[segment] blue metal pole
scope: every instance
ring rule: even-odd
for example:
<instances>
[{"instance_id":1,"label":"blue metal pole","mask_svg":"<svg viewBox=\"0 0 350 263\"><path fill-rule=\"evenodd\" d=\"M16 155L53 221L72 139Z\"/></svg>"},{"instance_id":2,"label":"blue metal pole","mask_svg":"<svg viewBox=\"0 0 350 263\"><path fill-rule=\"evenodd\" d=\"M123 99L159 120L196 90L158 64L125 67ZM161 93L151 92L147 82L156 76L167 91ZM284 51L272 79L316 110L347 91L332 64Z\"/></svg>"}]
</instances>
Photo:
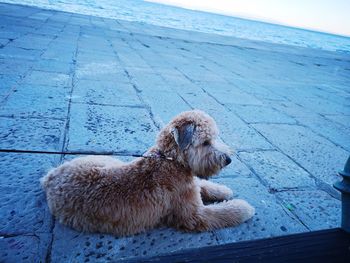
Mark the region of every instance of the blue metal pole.
<instances>
[{"instance_id":1,"label":"blue metal pole","mask_svg":"<svg viewBox=\"0 0 350 263\"><path fill-rule=\"evenodd\" d=\"M339 172L339 173L343 178L343 180L334 184L334 187L341 192L342 208L342 220L341 225L342 229L349 233L350 233L350 155L345 165L344 170Z\"/></svg>"}]
</instances>

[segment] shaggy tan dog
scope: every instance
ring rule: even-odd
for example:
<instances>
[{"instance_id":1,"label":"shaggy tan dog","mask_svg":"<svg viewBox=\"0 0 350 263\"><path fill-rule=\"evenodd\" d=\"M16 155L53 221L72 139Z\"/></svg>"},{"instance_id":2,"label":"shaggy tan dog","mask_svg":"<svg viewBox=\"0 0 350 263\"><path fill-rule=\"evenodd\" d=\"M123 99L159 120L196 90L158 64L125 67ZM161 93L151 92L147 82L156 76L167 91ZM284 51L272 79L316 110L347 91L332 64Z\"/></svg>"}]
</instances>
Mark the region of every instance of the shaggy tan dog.
<instances>
[{"instance_id":1,"label":"shaggy tan dog","mask_svg":"<svg viewBox=\"0 0 350 263\"><path fill-rule=\"evenodd\" d=\"M138 158L128 164L111 157L93 156L79 158L69 161L54 169L41 179L41 183L46 192L48 204L51 211L60 222L81 231L111 233L120 236L138 233L157 226L164 225L187 231L205 231L240 224L253 216L255 209L245 201L237 199L226 201L232 197L232 191L225 186L197 178L207 177L215 174L231 162L228 149L225 145L217 141L218 131L216 124L210 116L200 110L195 110L182 113L174 118L170 123L161 130L155 146L148 150L144 157ZM204 205L202 200L208 201L224 201L218 204Z\"/></svg>"}]
</instances>

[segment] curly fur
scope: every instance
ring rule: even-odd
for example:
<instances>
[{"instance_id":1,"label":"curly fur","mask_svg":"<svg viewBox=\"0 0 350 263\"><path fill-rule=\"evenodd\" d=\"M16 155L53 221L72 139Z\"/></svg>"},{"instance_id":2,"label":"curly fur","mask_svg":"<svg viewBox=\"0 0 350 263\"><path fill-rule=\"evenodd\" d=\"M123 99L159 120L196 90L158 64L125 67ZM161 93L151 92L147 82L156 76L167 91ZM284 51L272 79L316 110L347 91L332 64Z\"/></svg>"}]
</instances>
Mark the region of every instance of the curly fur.
<instances>
[{"instance_id":1,"label":"curly fur","mask_svg":"<svg viewBox=\"0 0 350 263\"><path fill-rule=\"evenodd\" d=\"M156 145L149 149L146 155L156 156L159 151L173 160L158 157L146 158L138 158L128 164L114 158L105 156L90 156L73 159L52 170L45 176L41 180L42 187L46 192L48 206L55 217L62 223L80 231L91 232L111 233L120 236L135 234L161 225L165 225L188 231L206 231L240 224L254 215L254 209L244 200L229 200L232 196L232 191L224 186L203 180L197 177L207 177L215 174L230 162L228 147L217 141L218 130L214 120L207 114L198 110L181 113L162 129L157 138ZM218 204L204 205L202 200L207 201L224 201ZM184 129L192 124L193 129Z\"/></svg>"}]
</instances>

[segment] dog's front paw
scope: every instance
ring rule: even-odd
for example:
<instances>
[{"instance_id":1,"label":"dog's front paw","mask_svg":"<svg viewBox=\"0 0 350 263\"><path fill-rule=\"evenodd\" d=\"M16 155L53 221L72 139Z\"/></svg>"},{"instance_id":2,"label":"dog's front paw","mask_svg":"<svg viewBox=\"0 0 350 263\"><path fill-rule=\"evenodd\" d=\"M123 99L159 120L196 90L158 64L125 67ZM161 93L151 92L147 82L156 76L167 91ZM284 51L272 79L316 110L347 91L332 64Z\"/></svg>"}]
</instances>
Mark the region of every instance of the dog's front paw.
<instances>
[{"instance_id":1,"label":"dog's front paw","mask_svg":"<svg viewBox=\"0 0 350 263\"><path fill-rule=\"evenodd\" d=\"M201 190L201 194L203 201L210 202L220 202L222 201L231 199L233 195L233 193L231 189L223 185L218 184L210 182L204 182L206 183L202 183Z\"/></svg>"},{"instance_id":2,"label":"dog's front paw","mask_svg":"<svg viewBox=\"0 0 350 263\"><path fill-rule=\"evenodd\" d=\"M255 213L255 208L249 204L249 203L244 200L240 199L233 199L235 200L230 200L226 202L226 204L230 209L232 213L235 224L239 224L244 222L250 219Z\"/></svg>"},{"instance_id":3,"label":"dog's front paw","mask_svg":"<svg viewBox=\"0 0 350 263\"><path fill-rule=\"evenodd\" d=\"M217 190L215 194L216 198L216 200L221 200L221 201L225 200L229 200L232 199L233 195L233 191L229 188L223 185L219 185Z\"/></svg>"}]
</instances>

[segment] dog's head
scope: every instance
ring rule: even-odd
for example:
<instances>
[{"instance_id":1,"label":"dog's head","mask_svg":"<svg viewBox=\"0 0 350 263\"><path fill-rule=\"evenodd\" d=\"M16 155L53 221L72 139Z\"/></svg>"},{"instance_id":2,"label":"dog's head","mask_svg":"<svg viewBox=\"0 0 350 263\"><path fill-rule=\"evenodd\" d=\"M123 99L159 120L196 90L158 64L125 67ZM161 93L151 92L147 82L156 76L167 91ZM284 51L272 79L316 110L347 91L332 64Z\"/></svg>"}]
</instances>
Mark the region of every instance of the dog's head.
<instances>
[{"instance_id":1,"label":"dog's head","mask_svg":"<svg viewBox=\"0 0 350 263\"><path fill-rule=\"evenodd\" d=\"M193 174L197 176L206 178L217 173L232 161L229 156L230 152L229 147L218 139L218 130L215 121L207 114L199 110L193 110L184 112L175 117L166 127L164 127L158 136L157 141L157 145L164 154L173 158L190 168Z\"/></svg>"}]
</instances>

